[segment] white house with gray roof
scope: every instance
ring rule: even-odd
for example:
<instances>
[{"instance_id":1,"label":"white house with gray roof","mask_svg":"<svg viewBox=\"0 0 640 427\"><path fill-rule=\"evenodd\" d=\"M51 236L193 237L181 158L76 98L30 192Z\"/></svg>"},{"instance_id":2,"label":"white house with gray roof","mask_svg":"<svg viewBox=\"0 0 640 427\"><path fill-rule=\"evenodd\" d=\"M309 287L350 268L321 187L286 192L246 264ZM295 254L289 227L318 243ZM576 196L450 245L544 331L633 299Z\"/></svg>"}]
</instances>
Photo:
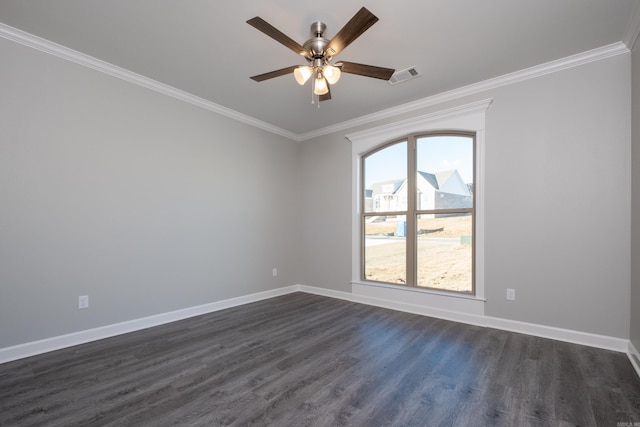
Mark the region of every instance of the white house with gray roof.
<instances>
[{"instance_id":1,"label":"white house with gray roof","mask_svg":"<svg viewBox=\"0 0 640 427\"><path fill-rule=\"evenodd\" d=\"M470 186L464 182L459 172L455 169L433 173L418 171L417 181L418 195L418 209L423 210L460 208L469 208L473 206L473 196L470 190ZM368 212L389 212L406 210L408 198L406 178L374 183L366 193L365 208Z\"/></svg>"}]
</instances>

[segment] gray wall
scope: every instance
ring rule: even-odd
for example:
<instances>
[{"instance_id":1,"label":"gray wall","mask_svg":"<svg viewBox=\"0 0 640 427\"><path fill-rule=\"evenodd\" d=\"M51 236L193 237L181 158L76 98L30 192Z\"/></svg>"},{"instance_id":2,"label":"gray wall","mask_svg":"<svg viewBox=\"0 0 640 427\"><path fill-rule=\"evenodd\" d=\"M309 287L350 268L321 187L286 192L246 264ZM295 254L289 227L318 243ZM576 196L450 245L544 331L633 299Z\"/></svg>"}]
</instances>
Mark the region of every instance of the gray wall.
<instances>
[{"instance_id":1,"label":"gray wall","mask_svg":"<svg viewBox=\"0 0 640 427\"><path fill-rule=\"evenodd\" d=\"M632 142L633 146L632 150L633 154L632 159L632 215L631 268L631 299L630 338L636 349L640 349L640 41L636 41L632 54Z\"/></svg>"},{"instance_id":2,"label":"gray wall","mask_svg":"<svg viewBox=\"0 0 640 427\"><path fill-rule=\"evenodd\" d=\"M417 115L491 97L495 100L487 114L486 141L486 274L485 278L486 314L490 316L623 338L629 337L631 151L630 134L630 54L615 57L493 90L472 97L412 113ZM314 226L307 228L307 241L317 239L324 243L305 247L304 258L305 271L305 283L350 292L350 260L343 248L350 247L351 165L344 159L351 158L351 147L344 135L363 128L355 128L307 142L303 147L304 187L311 192L319 191L331 197L330 208L324 198L307 197L303 208L305 220ZM517 301L505 301L506 288L516 288ZM315 162L319 144L325 149L320 162ZM328 268L333 272L329 278L324 273ZM327 217L334 219L331 223L322 221Z\"/></svg>"},{"instance_id":3,"label":"gray wall","mask_svg":"<svg viewBox=\"0 0 640 427\"><path fill-rule=\"evenodd\" d=\"M304 173L301 177L303 192L300 203L303 208L302 223L302 235L304 244L301 263L304 274L301 284L343 291L350 292L351 257L351 148L349 142L341 135L303 143L300 164Z\"/></svg>"},{"instance_id":4,"label":"gray wall","mask_svg":"<svg viewBox=\"0 0 640 427\"><path fill-rule=\"evenodd\" d=\"M0 207L0 348L297 283L350 292L351 266L351 147L344 135L364 128L355 128L299 144L8 41L0 40ZM622 55L378 122L374 126L490 97L495 100L487 115L486 154L486 315L624 338L629 336L631 317L633 340L640 348L638 270L633 270L634 292L629 306L631 275L631 192L630 55ZM77 310L77 296L90 295L91 309ZM633 259L638 260L638 229L634 223ZM516 288L518 300L506 302L505 288ZM638 182L638 153L636 149L634 182ZM279 268L279 278L270 277L272 266ZM634 105L638 106L638 86L636 78ZM635 123L634 140L638 144L638 127ZM639 212L637 196L633 213Z\"/></svg>"},{"instance_id":5,"label":"gray wall","mask_svg":"<svg viewBox=\"0 0 640 427\"><path fill-rule=\"evenodd\" d=\"M486 165L487 180L486 245L487 315L623 338L628 338L630 275L630 56L623 55L497 90L494 104L488 114ZM513 304L505 300L505 290L510 287L517 289L518 299Z\"/></svg>"},{"instance_id":6,"label":"gray wall","mask_svg":"<svg viewBox=\"0 0 640 427\"><path fill-rule=\"evenodd\" d=\"M54 336L299 283L298 144L173 99L16 44L0 39L0 290L0 348ZM89 295L91 307L86 311L76 308L78 295ZM272 278L272 267L279 267L279 277Z\"/></svg>"}]
</instances>

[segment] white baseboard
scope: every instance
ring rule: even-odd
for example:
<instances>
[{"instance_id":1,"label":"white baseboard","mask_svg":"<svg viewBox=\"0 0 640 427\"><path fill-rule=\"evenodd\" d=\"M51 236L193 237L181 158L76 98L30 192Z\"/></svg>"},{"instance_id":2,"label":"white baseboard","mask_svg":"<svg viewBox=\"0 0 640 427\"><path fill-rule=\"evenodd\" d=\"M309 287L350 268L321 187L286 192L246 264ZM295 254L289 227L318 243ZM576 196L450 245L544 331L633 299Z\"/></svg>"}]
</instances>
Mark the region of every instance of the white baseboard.
<instances>
[{"instance_id":1,"label":"white baseboard","mask_svg":"<svg viewBox=\"0 0 640 427\"><path fill-rule=\"evenodd\" d=\"M329 289L305 285L297 285L298 291L328 297L345 300L355 302L359 302L354 299L354 295L350 293L346 292Z\"/></svg>"},{"instance_id":2,"label":"white baseboard","mask_svg":"<svg viewBox=\"0 0 640 427\"><path fill-rule=\"evenodd\" d=\"M432 306L408 303L409 302L382 298L377 298L373 296L345 292L303 285L299 285L299 291L331 297L374 306L426 316L433 317L469 324L484 326L484 317L474 314L463 313L463 312L438 308Z\"/></svg>"},{"instance_id":3,"label":"white baseboard","mask_svg":"<svg viewBox=\"0 0 640 427\"><path fill-rule=\"evenodd\" d=\"M272 290L256 293L201 305L119 323L49 338L0 349L0 363L3 363L31 356L65 348L98 340L176 321L233 307L274 297L298 291L298 286L290 286Z\"/></svg>"},{"instance_id":4,"label":"white baseboard","mask_svg":"<svg viewBox=\"0 0 640 427\"><path fill-rule=\"evenodd\" d=\"M629 340L559 328L485 316L474 315L404 302L392 301L340 291L305 285L294 285L201 305L101 327L36 341L0 349L0 363L3 363L85 343L168 323L237 306L299 291L364 304L464 323L499 329L568 342L626 353L640 376L640 354Z\"/></svg>"},{"instance_id":5,"label":"white baseboard","mask_svg":"<svg viewBox=\"0 0 640 427\"><path fill-rule=\"evenodd\" d=\"M625 353L629 351L629 340L613 337L535 324L481 315L474 315L431 307L411 304L405 302L391 301L345 292L303 285L298 285L299 291L320 295L386 308L470 324L498 329L567 342Z\"/></svg>"},{"instance_id":6,"label":"white baseboard","mask_svg":"<svg viewBox=\"0 0 640 427\"><path fill-rule=\"evenodd\" d=\"M639 377L640 377L640 353L636 347L635 347L631 341L629 341L628 346L628 350L627 354L635 370Z\"/></svg>"},{"instance_id":7,"label":"white baseboard","mask_svg":"<svg viewBox=\"0 0 640 427\"><path fill-rule=\"evenodd\" d=\"M627 353L629 340L625 339L560 328L505 319L490 317L486 317L486 326L492 328L504 330L561 341L593 347L620 352Z\"/></svg>"}]
</instances>

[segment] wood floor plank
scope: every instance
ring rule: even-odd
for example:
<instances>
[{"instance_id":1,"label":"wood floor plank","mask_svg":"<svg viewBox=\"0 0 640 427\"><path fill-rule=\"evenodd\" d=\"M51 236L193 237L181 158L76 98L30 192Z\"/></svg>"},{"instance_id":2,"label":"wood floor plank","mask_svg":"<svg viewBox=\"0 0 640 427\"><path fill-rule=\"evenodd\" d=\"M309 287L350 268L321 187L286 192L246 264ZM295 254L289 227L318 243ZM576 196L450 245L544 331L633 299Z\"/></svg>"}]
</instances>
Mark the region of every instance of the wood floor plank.
<instances>
[{"instance_id":1,"label":"wood floor plank","mask_svg":"<svg viewBox=\"0 0 640 427\"><path fill-rule=\"evenodd\" d=\"M280 426L549 426L572 425L593 426L640 422L640 380L624 354L508 332L420 316L303 293L295 293L0 365L0 426L224 426L269 425Z\"/></svg>"}]
</instances>

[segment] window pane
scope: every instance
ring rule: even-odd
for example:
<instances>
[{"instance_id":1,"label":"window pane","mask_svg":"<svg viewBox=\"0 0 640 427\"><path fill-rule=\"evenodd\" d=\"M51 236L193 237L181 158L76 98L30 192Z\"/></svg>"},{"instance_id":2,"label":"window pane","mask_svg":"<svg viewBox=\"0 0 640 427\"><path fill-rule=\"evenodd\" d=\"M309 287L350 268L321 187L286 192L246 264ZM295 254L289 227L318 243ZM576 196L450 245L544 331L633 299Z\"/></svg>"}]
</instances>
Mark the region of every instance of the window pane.
<instances>
[{"instance_id":1,"label":"window pane","mask_svg":"<svg viewBox=\"0 0 640 427\"><path fill-rule=\"evenodd\" d=\"M406 216L378 216L373 215L365 217L364 261L365 279L369 280L400 284L406 284Z\"/></svg>"},{"instance_id":2,"label":"window pane","mask_svg":"<svg viewBox=\"0 0 640 427\"><path fill-rule=\"evenodd\" d=\"M430 136L419 138L416 143L417 169L416 183L417 189L417 210L423 210L469 208L473 208L473 181L474 177L473 168L473 138L464 136Z\"/></svg>"},{"instance_id":3,"label":"window pane","mask_svg":"<svg viewBox=\"0 0 640 427\"><path fill-rule=\"evenodd\" d=\"M430 214L418 215L417 228L417 266L418 286L433 288L450 291L467 292L473 292L472 279L472 265L473 247L472 242L473 218L471 214L463 213L459 214Z\"/></svg>"},{"instance_id":4,"label":"window pane","mask_svg":"<svg viewBox=\"0 0 640 427\"><path fill-rule=\"evenodd\" d=\"M364 181L365 185L364 206L364 212L390 212L405 211L407 207L407 141L389 146L368 156L364 160Z\"/></svg>"}]
</instances>

